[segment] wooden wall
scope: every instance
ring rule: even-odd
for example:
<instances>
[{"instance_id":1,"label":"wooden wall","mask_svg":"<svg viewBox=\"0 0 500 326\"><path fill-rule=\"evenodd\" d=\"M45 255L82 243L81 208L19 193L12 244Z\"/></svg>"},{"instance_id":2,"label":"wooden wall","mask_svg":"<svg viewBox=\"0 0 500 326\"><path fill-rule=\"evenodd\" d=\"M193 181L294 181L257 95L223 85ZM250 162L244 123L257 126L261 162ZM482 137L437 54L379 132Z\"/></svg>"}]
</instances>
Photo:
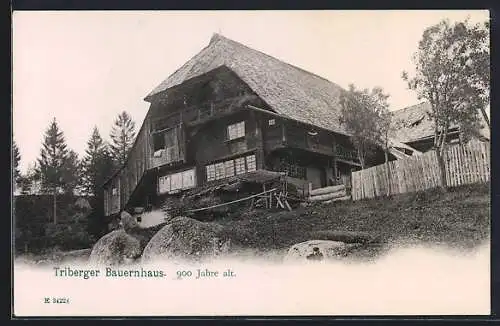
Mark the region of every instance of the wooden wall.
<instances>
[{"instance_id":1,"label":"wooden wall","mask_svg":"<svg viewBox=\"0 0 500 326\"><path fill-rule=\"evenodd\" d=\"M456 144L449 147L444 155L445 162L447 187L454 187L468 184L486 182L490 181L490 144L486 142L472 141L465 145ZM389 169L390 195L399 194L424 190L438 187L440 183L439 167L436 154L434 150L423 154L389 162ZM387 165L383 164L352 173L352 199L357 200L389 195L389 185L387 181Z\"/></svg>"},{"instance_id":2,"label":"wooden wall","mask_svg":"<svg viewBox=\"0 0 500 326\"><path fill-rule=\"evenodd\" d=\"M140 181L145 171L149 169L151 162L150 163L151 152L149 134L149 121L147 116L137 135L133 146L130 151L126 164L108 183L104 188L105 196L105 211L106 215L114 214L123 209L137 185ZM118 187L119 196L118 197L112 195L112 191L113 187Z\"/></svg>"},{"instance_id":3,"label":"wooden wall","mask_svg":"<svg viewBox=\"0 0 500 326\"><path fill-rule=\"evenodd\" d=\"M222 119L215 120L201 126L189 140L188 161L197 166L198 185L204 184L206 180L206 175L205 166L210 163L227 159L252 152L256 154L257 168L262 166L263 157L262 150L263 146L262 141L262 133L259 118L251 112L243 111ZM239 139L229 140L227 134L227 126L236 123L245 121L245 136Z\"/></svg>"}]
</instances>

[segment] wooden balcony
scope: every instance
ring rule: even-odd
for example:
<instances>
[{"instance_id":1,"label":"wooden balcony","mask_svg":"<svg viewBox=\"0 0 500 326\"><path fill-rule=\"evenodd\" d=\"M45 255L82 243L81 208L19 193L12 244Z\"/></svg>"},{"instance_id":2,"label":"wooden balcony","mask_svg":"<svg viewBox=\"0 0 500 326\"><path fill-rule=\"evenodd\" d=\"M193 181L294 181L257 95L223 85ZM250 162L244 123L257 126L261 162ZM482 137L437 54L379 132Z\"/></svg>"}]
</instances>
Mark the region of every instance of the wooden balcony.
<instances>
[{"instance_id":1,"label":"wooden balcony","mask_svg":"<svg viewBox=\"0 0 500 326\"><path fill-rule=\"evenodd\" d=\"M154 168L173 163L177 162L182 161L182 158L179 152L179 148L177 147L171 147L169 148L163 149L155 152L151 158L151 167Z\"/></svg>"},{"instance_id":2,"label":"wooden balcony","mask_svg":"<svg viewBox=\"0 0 500 326\"><path fill-rule=\"evenodd\" d=\"M358 154L356 150L352 149L349 149L341 145L337 144L335 147L335 155L338 160L341 160L349 162L359 162Z\"/></svg>"},{"instance_id":3,"label":"wooden balcony","mask_svg":"<svg viewBox=\"0 0 500 326\"><path fill-rule=\"evenodd\" d=\"M217 119L223 116L231 114L240 110L250 101L257 99L257 97L252 95L244 95L242 96L228 98L223 100L206 102L187 107L166 116L153 118L152 121L152 131L165 129L177 124L183 123L192 126L205 123L211 120Z\"/></svg>"}]
</instances>

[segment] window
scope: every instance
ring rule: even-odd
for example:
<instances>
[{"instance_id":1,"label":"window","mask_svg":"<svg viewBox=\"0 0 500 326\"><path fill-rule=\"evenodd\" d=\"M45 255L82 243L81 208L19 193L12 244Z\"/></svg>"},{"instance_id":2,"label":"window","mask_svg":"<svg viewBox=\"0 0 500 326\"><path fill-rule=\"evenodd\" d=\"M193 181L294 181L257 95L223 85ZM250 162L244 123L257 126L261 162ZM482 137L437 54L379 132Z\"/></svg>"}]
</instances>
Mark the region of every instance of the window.
<instances>
[{"instance_id":1,"label":"window","mask_svg":"<svg viewBox=\"0 0 500 326\"><path fill-rule=\"evenodd\" d=\"M182 175L182 183L184 188L190 188L195 186L195 171L193 168L192 170L188 170L183 172Z\"/></svg>"},{"instance_id":2,"label":"window","mask_svg":"<svg viewBox=\"0 0 500 326\"><path fill-rule=\"evenodd\" d=\"M255 155L251 155L246 157L247 171L255 171L256 169L256 162Z\"/></svg>"},{"instance_id":3,"label":"window","mask_svg":"<svg viewBox=\"0 0 500 326\"><path fill-rule=\"evenodd\" d=\"M178 145L177 128L172 128L163 132L154 134L153 137L153 145L154 149L153 153L153 157L159 158L163 157L167 163L174 161L178 159Z\"/></svg>"},{"instance_id":4,"label":"window","mask_svg":"<svg viewBox=\"0 0 500 326\"><path fill-rule=\"evenodd\" d=\"M229 160L222 162L220 162L206 166L207 176L207 181L212 181L230 177L252 171L256 171L256 160L255 155L250 155L245 157L240 157L233 160Z\"/></svg>"},{"instance_id":5,"label":"window","mask_svg":"<svg viewBox=\"0 0 500 326\"><path fill-rule=\"evenodd\" d=\"M165 193L170 191L171 190L170 183L170 176L168 175L169 176L160 177L159 180L159 193Z\"/></svg>"},{"instance_id":6,"label":"window","mask_svg":"<svg viewBox=\"0 0 500 326\"><path fill-rule=\"evenodd\" d=\"M210 165L206 166L207 181L211 181L215 180L215 165Z\"/></svg>"},{"instance_id":7,"label":"window","mask_svg":"<svg viewBox=\"0 0 500 326\"><path fill-rule=\"evenodd\" d=\"M230 177L235 175L234 165L234 161L233 160L229 160L224 163L225 167L225 175L226 177Z\"/></svg>"},{"instance_id":8,"label":"window","mask_svg":"<svg viewBox=\"0 0 500 326\"><path fill-rule=\"evenodd\" d=\"M221 179L225 177L225 168L224 163L219 163L215 164L215 178L216 180Z\"/></svg>"},{"instance_id":9,"label":"window","mask_svg":"<svg viewBox=\"0 0 500 326\"><path fill-rule=\"evenodd\" d=\"M170 189L171 191L178 190L182 188L182 173L174 173L176 174L172 174L170 180L171 184Z\"/></svg>"},{"instance_id":10,"label":"window","mask_svg":"<svg viewBox=\"0 0 500 326\"><path fill-rule=\"evenodd\" d=\"M241 157L243 158L237 158L235 161L235 168L236 174L240 174L245 173L245 158Z\"/></svg>"},{"instance_id":11,"label":"window","mask_svg":"<svg viewBox=\"0 0 500 326\"><path fill-rule=\"evenodd\" d=\"M289 176L293 178L303 179L307 179L306 174L307 169L306 168L293 163L288 163L284 162L282 168L287 171L288 171L288 176Z\"/></svg>"},{"instance_id":12,"label":"window","mask_svg":"<svg viewBox=\"0 0 500 326\"><path fill-rule=\"evenodd\" d=\"M268 120L268 125L271 126L275 125L275 119L272 119Z\"/></svg>"},{"instance_id":13,"label":"window","mask_svg":"<svg viewBox=\"0 0 500 326\"><path fill-rule=\"evenodd\" d=\"M160 150L165 148L165 139L163 134L158 134L158 133L153 135L153 142L154 152L156 152Z\"/></svg>"},{"instance_id":14,"label":"window","mask_svg":"<svg viewBox=\"0 0 500 326\"><path fill-rule=\"evenodd\" d=\"M158 193L167 193L179 190L182 190L194 187L196 186L195 175L195 169L192 169L180 172L179 172L164 176L159 178L158 183Z\"/></svg>"},{"instance_id":15,"label":"window","mask_svg":"<svg viewBox=\"0 0 500 326\"><path fill-rule=\"evenodd\" d=\"M112 188L112 195L114 196L118 195L118 191L117 188Z\"/></svg>"},{"instance_id":16,"label":"window","mask_svg":"<svg viewBox=\"0 0 500 326\"><path fill-rule=\"evenodd\" d=\"M238 123L230 125L227 128L228 139L231 140L240 138L245 136L245 122L243 121Z\"/></svg>"}]
</instances>

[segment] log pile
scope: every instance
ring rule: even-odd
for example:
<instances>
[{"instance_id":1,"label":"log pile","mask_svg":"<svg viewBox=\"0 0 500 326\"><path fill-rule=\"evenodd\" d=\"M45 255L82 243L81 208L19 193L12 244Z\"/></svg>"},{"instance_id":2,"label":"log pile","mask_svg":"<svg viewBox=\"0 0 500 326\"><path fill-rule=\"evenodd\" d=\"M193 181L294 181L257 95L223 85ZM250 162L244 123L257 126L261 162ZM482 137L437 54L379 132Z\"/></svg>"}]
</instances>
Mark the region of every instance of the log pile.
<instances>
[{"instance_id":1,"label":"log pile","mask_svg":"<svg viewBox=\"0 0 500 326\"><path fill-rule=\"evenodd\" d=\"M308 202L316 202L329 203L337 201L347 200L351 199L349 195L348 197L345 185L339 185L335 186L332 186L311 190L309 192Z\"/></svg>"}]
</instances>

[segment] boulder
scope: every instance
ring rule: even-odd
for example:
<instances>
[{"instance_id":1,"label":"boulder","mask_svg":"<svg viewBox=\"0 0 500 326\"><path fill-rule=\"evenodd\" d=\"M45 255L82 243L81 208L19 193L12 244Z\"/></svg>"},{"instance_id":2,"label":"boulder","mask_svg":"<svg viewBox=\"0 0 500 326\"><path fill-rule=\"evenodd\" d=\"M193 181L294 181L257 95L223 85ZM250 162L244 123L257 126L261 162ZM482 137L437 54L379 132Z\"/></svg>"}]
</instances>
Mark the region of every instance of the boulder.
<instances>
[{"instance_id":1,"label":"boulder","mask_svg":"<svg viewBox=\"0 0 500 326\"><path fill-rule=\"evenodd\" d=\"M199 260L229 252L230 241L225 234L222 226L215 223L202 222L188 217L180 216L174 218L153 236L146 246L144 250L141 258L144 263L153 259L182 260Z\"/></svg>"},{"instance_id":2,"label":"boulder","mask_svg":"<svg viewBox=\"0 0 500 326\"><path fill-rule=\"evenodd\" d=\"M317 261L340 258L348 256L351 251L362 246L360 243L345 243L340 241L320 240L311 240L303 242L294 245L289 249L285 257L285 261L296 260Z\"/></svg>"},{"instance_id":3,"label":"boulder","mask_svg":"<svg viewBox=\"0 0 500 326\"><path fill-rule=\"evenodd\" d=\"M132 262L141 255L141 248L140 241L134 237L128 234L122 229L110 232L99 239L92 249L89 259L89 263L96 265L119 265Z\"/></svg>"},{"instance_id":4,"label":"boulder","mask_svg":"<svg viewBox=\"0 0 500 326\"><path fill-rule=\"evenodd\" d=\"M121 218L120 225L125 229L123 230L127 231L131 229L138 228L139 226L139 224L136 217L134 217L125 211L123 211L120 216Z\"/></svg>"}]
</instances>

